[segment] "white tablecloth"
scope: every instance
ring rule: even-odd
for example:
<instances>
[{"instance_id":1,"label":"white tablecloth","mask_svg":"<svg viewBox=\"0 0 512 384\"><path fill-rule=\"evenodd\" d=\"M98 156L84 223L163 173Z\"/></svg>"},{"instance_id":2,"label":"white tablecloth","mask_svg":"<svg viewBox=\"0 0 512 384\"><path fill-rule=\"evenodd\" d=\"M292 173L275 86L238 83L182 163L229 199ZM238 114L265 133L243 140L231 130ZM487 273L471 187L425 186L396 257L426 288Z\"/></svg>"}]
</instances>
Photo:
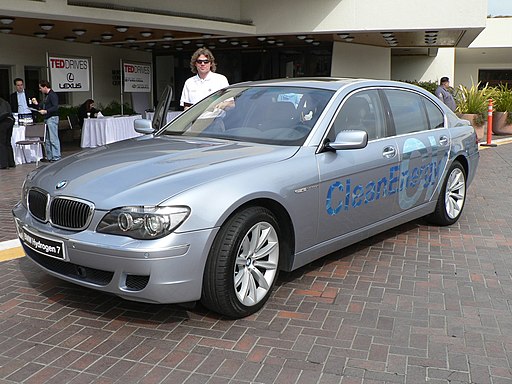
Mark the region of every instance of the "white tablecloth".
<instances>
[{"instance_id":1,"label":"white tablecloth","mask_svg":"<svg viewBox=\"0 0 512 384\"><path fill-rule=\"evenodd\" d=\"M182 113L182 111L168 111L167 114L166 118L166 122L169 122ZM153 119L154 113L155 112L146 112L146 119L151 120Z\"/></svg>"},{"instance_id":2,"label":"white tablecloth","mask_svg":"<svg viewBox=\"0 0 512 384\"><path fill-rule=\"evenodd\" d=\"M25 157L28 162L35 162L42 158L42 152L40 144L36 144L28 146L20 146L16 145L17 141L25 140L25 126L20 126L16 125L13 127L13 131L11 139L11 144L13 149L15 161L16 164L20 164L25 163ZM26 153L24 158L23 153Z\"/></svg>"},{"instance_id":3,"label":"white tablecloth","mask_svg":"<svg viewBox=\"0 0 512 384\"><path fill-rule=\"evenodd\" d=\"M107 117L85 119L82 129L81 138L81 147L83 148L100 146L114 142L142 135L134 130L134 121L143 117L140 115L135 115L133 116Z\"/></svg>"}]
</instances>

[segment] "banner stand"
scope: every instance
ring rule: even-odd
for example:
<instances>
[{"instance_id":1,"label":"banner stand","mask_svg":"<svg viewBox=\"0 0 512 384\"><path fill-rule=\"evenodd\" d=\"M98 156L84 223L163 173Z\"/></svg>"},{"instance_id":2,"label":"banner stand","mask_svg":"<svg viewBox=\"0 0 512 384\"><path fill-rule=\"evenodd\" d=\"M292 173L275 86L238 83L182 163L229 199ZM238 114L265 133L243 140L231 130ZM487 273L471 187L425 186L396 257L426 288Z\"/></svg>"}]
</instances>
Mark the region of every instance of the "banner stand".
<instances>
[{"instance_id":1,"label":"banner stand","mask_svg":"<svg viewBox=\"0 0 512 384\"><path fill-rule=\"evenodd\" d=\"M120 72L121 76L120 87L120 93L121 111L121 115L124 115L124 103L123 99L124 83L124 78L123 61L124 60L120 59Z\"/></svg>"},{"instance_id":2,"label":"banner stand","mask_svg":"<svg viewBox=\"0 0 512 384\"><path fill-rule=\"evenodd\" d=\"M152 67L151 63L141 62L137 62L121 60L120 62L121 68L121 109L124 113L124 92L130 93L132 97L132 107L135 107L135 102L140 108L144 105L148 106L148 102L142 103L143 98L141 94L145 95L146 100L151 99L152 93ZM148 108L146 108L140 113L142 114Z\"/></svg>"},{"instance_id":3,"label":"banner stand","mask_svg":"<svg viewBox=\"0 0 512 384\"><path fill-rule=\"evenodd\" d=\"M94 57L90 56L90 69L89 67L90 75L90 85L91 99L94 100L94 79L93 62L93 58Z\"/></svg>"}]
</instances>

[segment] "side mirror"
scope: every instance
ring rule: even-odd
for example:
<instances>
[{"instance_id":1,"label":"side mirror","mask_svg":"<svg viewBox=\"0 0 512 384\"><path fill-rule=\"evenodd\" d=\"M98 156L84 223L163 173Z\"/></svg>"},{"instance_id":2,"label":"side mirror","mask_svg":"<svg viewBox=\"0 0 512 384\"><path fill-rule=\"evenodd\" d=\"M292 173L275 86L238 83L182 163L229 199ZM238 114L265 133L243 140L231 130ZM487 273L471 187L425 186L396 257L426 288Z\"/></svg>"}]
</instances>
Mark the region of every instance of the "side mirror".
<instances>
[{"instance_id":1,"label":"side mirror","mask_svg":"<svg viewBox=\"0 0 512 384\"><path fill-rule=\"evenodd\" d=\"M152 122L151 120L143 119L136 119L134 122L134 128L136 132L143 134L151 134L155 132L155 131L152 126Z\"/></svg>"},{"instance_id":2,"label":"side mirror","mask_svg":"<svg viewBox=\"0 0 512 384\"><path fill-rule=\"evenodd\" d=\"M329 142L325 144L325 149L332 151L352 149L361 149L366 147L368 142L368 135L366 131L356 130L346 130L338 133L334 142Z\"/></svg>"}]
</instances>

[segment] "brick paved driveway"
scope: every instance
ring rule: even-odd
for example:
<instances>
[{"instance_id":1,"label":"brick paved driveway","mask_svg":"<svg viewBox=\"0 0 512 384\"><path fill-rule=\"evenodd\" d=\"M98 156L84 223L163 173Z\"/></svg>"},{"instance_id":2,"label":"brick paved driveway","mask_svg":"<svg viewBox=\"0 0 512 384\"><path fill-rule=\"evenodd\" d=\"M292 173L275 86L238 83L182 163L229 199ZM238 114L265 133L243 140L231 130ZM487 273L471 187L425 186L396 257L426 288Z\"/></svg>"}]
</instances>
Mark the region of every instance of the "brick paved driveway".
<instances>
[{"instance_id":1,"label":"brick paved driveway","mask_svg":"<svg viewBox=\"0 0 512 384\"><path fill-rule=\"evenodd\" d=\"M248 318L234 321L221 318L200 308L190 310L172 305L150 305L130 302L78 287L47 276L25 258L0 263L0 382L9 383L287 383L512 383L512 277L512 144L482 150L480 167L475 181L468 193L468 203L460 221L452 227L431 227L421 220L404 225L327 257L293 273L281 274L276 291L262 311ZM9 222L2 205L2 226Z\"/></svg>"}]
</instances>

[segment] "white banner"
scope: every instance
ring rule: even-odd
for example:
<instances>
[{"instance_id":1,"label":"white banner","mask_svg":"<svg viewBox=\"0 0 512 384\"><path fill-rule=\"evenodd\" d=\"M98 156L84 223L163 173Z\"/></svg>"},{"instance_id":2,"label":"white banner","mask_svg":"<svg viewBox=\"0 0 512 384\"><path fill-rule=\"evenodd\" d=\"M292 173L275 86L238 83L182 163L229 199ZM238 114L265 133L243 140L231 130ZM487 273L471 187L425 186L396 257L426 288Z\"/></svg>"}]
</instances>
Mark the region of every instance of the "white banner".
<instances>
[{"instance_id":1,"label":"white banner","mask_svg":"<svg viewBox=\"0 0 512 384\"><path fill-rule=\"evenodd\" d=\"M52 89L56 92L72 92L89 91L90 87L90 62L89 58L77 57L73 58L67 57L49 57L49 64Z\"/></svg>"},{"instance_id":2,"label":"white banner","mask_svg":"<svg viewBox=\"0 0 512 384\"><path fill-rule=\"evenodd\" d=\"M123 63L124 92L151 92L151 64L141 64Z\"/></svg>"}]
</instances>

